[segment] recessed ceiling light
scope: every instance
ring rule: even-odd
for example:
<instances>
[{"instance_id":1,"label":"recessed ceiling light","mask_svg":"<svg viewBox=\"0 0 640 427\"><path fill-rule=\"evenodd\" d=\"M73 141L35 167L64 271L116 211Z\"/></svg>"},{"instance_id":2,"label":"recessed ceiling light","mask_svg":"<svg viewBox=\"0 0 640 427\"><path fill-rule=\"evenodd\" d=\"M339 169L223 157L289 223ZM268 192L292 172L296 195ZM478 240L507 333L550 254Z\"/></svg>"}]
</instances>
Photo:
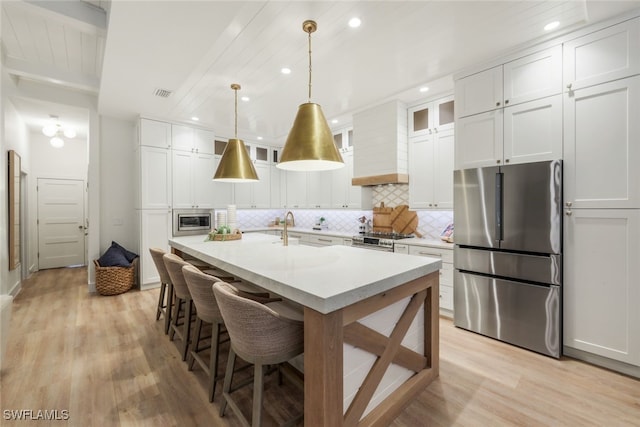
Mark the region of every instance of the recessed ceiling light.
<instances>
[{"instance_id":1,"label":"recessed ceiling light","mask_svg":"<svg viewBox=\"0 0 640 427\"><path fill-rule=\"evenodd\" d=\"M199 118L194 116L190 118L192 119L191 120L195 121L199 121Z\"/></svg>"},{"instance_id":2,"label":"recessed ceiling light","mask_svg":"<svg viewBox=\"0 0 640 427\"><path fill-rule=\"evenodd\" d=\"M257 138L258 140L262 140L264 138L262 136L258 136Z\"/></svg>"},{"instance_id":3,"label":"recessed ceiling light","mask_svg":"<svg viewBox=\"0 0 640 427\"><path fill-rule=\"evenodd\" d=\"M336 119L332 119L331 123L334 124L338 123L338 120Z\"/></svg>"},{"instance_id":4,"label":"recessed ceiling light","mask_svg":"<svg viewBox=\"0 0 640 427\"><path fill-rule=\"evenodd\" d=\"M291 73L291 69L285 67L281 69L281 73L284 74L289 74Z\"/></svg>"},{"instance_id":5,"label":"recessed ceiling light","mask_svg":"<svg viewBox=\"0 0 640 427\"><path fill-rule=\"evenodd\" d=\"M427 86L423 87L420 87L419 91L423 93L428 91L429 89L429 87L425 87Z\"/></svg>"},{"instance_id":6,"label":"recessed ceiling light","mask_svg":"<svg viewBox=\"0 0 640 427\"><path fill-rule=\"evenodd\" d=\"M558 27L560 23L558 22L560 21L553 21L544 26L544 30L549 31L554 29Z\"/></svg>"},{"instance_id":7,"label":"recessed ceiling light","mask_svg":"<svg viewBox=\"0 0 640 427\"><path fill-rule=\"evenodd\" d=\"M251 99L250 98L246 96L242 96L244 97L241 97L241 100L245 102L247 102Z\"/></svg>"},{"instance_id":8,"label":"recessed ceiling light","mask_svg":"<svg viewBox=\"0 0 640 427\"><path fill-rule=\"evenodd\" d=\"M348 25L352 28L356 28L360 26L361 25L361 21L359 18L355 17L354 17L349 20Z\"/></svg>"}]
</instances>

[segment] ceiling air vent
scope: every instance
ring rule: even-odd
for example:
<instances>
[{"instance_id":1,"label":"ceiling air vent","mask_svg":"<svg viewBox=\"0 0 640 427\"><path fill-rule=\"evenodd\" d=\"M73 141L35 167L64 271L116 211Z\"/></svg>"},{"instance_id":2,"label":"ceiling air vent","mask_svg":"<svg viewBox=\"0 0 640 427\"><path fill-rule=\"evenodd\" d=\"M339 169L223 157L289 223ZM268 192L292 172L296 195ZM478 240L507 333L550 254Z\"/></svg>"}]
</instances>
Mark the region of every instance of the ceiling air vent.
<instances>
[{"instance_id":1,"label":"ceiling air vent","mask_svg":"<svg viewBox=\"0 0 640 427\"><path fill-rule=\"evenodd\" d=\"M168 98L172 93L172 91L164 89L160 89L160 88L155 90L154 95L159 97Z\"/></svg>"}]
</instances>

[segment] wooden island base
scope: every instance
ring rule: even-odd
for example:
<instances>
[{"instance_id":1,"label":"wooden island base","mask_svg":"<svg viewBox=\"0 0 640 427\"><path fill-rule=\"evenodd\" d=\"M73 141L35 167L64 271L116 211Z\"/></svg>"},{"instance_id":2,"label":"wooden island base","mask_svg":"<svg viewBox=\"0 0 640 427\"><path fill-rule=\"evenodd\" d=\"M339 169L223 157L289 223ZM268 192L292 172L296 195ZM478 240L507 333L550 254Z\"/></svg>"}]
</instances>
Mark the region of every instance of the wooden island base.
<instances>
[{"instance_id":1,"label":"wooden island base","mask_svg":"<svg viewBox=\"0 0 640 427\"><path fill-rule=\"evenodd\" d=\"M332 313L322 314L310 308L305 308L305 426L387 426L411 401L418 394L439 375L439 322L438 273L434 272L378 295L373 296ZM343 343L348 343L378 356L352 403L343 415ZM417 372L362 419L363 413L391 362ZM359 323L358 320L407 297L411 299L389 338ZM402 340L421 305L424 305L424 354L419 354L401 345Z\"/></svg>"}]
</instances>

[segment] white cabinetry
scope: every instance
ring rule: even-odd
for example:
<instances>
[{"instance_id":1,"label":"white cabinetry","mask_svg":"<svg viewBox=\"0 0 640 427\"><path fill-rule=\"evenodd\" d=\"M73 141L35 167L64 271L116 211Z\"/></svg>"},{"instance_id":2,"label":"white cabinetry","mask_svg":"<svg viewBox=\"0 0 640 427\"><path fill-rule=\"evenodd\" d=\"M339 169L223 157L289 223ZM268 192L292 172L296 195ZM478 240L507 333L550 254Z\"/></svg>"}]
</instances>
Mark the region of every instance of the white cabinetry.
<instances>
[{"instance_id":1,"label":"white cabinetry","mask_svg":"<svg viewBox=\"0 0 640 427\"><path fill-rule=\"evenodd\" d=\"M138 206L142 209L166 209L171 207L171 165L170 150L151 146L141 146L136 153L139 161L140 181Z\"/></svg>"},{"instance_id":2,"label":"white cabinetry","mask_svg":"<svg viewBox=\"0 0 640 427\"><path fill-rule=\"evenodd\" d=\"M453 175L454 153L454 129L448 129L443 131L438 130L433 133L410 139L409 144L409 204L411 208L436 208L453 209Z\"/></svg>"},{"instance_id":3,"label":"white cabinetry","mask_svg":"<svg viewBox=\"0 0 640 427\"><path fill-rule=\"evenodd\" d=\"M332 201L332 173L324 171L313 171L311 172L307 172L307 206L311 208L327 208L331 207Z\"/></svg>"},{"instance_id":4,"label":"white cabinetry","mask_svg":"<svg viewBox=\"0 0 640 427\"><path fill-rule=\"evenodd\" d=\"M327 179L331 187L331 207L345 209L372 209L372 187L368 187L352 185L352 181L354 169L354 154L352 150L348 151L343 151L342 155L345 165L344 167L330 172Z\"/></svg>"},{"instance_id":5,"label":"white cabinetry","mask_svg":"<svg viewBox=\"0 0 640 427\"><path fill-rule=\"evenodd\" d=\"M286 208L303 208L307 207L307 172L285 171L284 173L286 177Z\"/></svg>"},{"instance_id":6,"label":"white cabinetry","mask_svg":"<svg viewBox=\"0 0 640 427\"><path fill-rule=\"evenodd\" d=\"M409 246L404 244L402 244L394 243L394 253L409 254Z\"/></svg>"},{"instance_id":7,"label":"white cabinetry","mask_svg":"<svg viewBox=\"0 0 640 427\"><path fill-rule=\"evenodd\" d=\"M623 78L640 73L640 18L636 18L564 43L564 85L566 89L575 90L598 84Z\"/></svg>"},{"instance_id":8,"label":"white cabinetry","mask_svg":"<svg viewBox=\"0 0 640 427\"><path fill-rule=\"evenodd\" d=\"M640 108L640 75L565 93L565 112L564 127L565 137L564 168L564 199L574 208L640 208Z\"/></svg>"},{"instance_id":9,"label":"white cabinetry","mask_svg":"<svg viewBox=\"0 0 640 427\"><path fill-rule=\"evenodd\" d=\"M562 103L560 95L562 91L562 46L556 46L458 80L455 85L456 113L456 142L455 169L462 169L508 163L512 164L556 159L560 157L562 150Z\"/></svg>"},{"instance_id":10,"label":"white cabinetry","mask_svg":"<svg viewBox=\"0 0 640 427\"><path fill-rule=\"evenodd\" d=\"M140 127L139 144L143 146L149 146L168 149L171 145L171 124L154 120L151 120L142 118L139 125Z\"/></svg>"},{"instance_id":11,"label":"white cabinetry","mask_svg":"<svg viewBox=\"0 0 640 427\"><path fill-rule=\"evenodd\" d=\"M442 259L442 266L439 273L440 275L439 281L440 301L441 314L452 317L453 307L453 250L448 248L432 247L428 246L407 244L409 247L409 255L415 255Z\"/></svg>"},{"instance_id":12,"label":"white cabinetry","mask_svg":"<svg viewBox=\"0 0 640 427\"><path fill-rule=\"evenodd\" d=\"M306 239L306 243L310 245L317 246L343 245L344 245L344 238L340 237L320 235L313 234L309 234Z\"/></svg>"},{"instance_id":13,"label":"white cabinetry","mask_svg":"<svg viewBox=\"0 0 640 427\"><path fill-rule=\"evenodd\" d=\"M140 287L143 289L159 286L160 278L157 270L149 252L149 248L159 248L169 252L168 240L171 236L171 209L159 210L161 209L151 210L145 209L138 211L140 230L140 248L139 253L141 258L140 267Z\"/></svg>"},{"instance_id":14,"label":"white cabinetry","mask_svg":"<svg viewBox=\"0 0 640 427\"><path fill-rule=\"evenodd\" d=\"M215 137L214 132L207 130L180 125L172 125L172 149L175 150L186 151L194 153L213 154L214 152L214 143Z\"/></svg>"},{"instance_id":15,"label":"white cabinetry","mask_svg":"<svg viewBox=\"0 0 640 427\"><path fill-rule=\"evenodd\" d=\"M242 183L234 184L235 205L239 208L269 208L271 205L271 181L270 168L269 164L255 162L254 165L259 181L250 183Z\"/></svg>"},{"instance_id":16,"label":"white cabinetry","mask_svg":"<svg viewBox=\"0 0 640 427\"><path fill-rule=\"evenodd\" d=\"M437 131L441 132L449 129L453 129L454 123L454 96L449 96L408 108L408 134L409 138L417 137L427 135Z\"/></svg>"},{"instance_id":17,"label":"white cabinetry","mask_svg":"<svg viewBox=\"0 0 640 427\"><path fill-rule=\"evenodd\" d=\"M637 366L640 366L640 264L640 209L577 209L567 212L565 223L564 314L564 342L566 346Z\"/></svg>"},{"instance_id":18,"label":"white cabinetry","mask_svg":"<svg viewBox=\"0 0 640 427\"><path fill-rule=\"evenodd\" d=\"M173 208L193 208L210 209L214 207L216 186L212 179L216 168L216 163L212 154L180 151L172 150L173 172Z\"/></svg>"}]
</instances>

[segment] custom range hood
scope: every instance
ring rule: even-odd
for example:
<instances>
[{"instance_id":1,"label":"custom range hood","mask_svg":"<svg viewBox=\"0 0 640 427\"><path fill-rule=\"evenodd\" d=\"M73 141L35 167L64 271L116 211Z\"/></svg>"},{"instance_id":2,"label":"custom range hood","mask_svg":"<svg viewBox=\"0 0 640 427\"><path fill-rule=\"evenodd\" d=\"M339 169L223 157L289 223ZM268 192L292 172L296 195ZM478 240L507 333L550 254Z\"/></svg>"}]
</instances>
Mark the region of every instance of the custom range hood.
<instances>
[{"instance_id":1,"label":"custom range hood","mask_svg":"<svg viewBox=\"0 0 640 427\"><path fill-rule=\"evenodd\" d=\"M354 174L352 180L352 185L369 186L384 184L408 184L408 155L407 122L407 106L399 101L391 101L353 115Z\"/></svg>"}]
</instances>

